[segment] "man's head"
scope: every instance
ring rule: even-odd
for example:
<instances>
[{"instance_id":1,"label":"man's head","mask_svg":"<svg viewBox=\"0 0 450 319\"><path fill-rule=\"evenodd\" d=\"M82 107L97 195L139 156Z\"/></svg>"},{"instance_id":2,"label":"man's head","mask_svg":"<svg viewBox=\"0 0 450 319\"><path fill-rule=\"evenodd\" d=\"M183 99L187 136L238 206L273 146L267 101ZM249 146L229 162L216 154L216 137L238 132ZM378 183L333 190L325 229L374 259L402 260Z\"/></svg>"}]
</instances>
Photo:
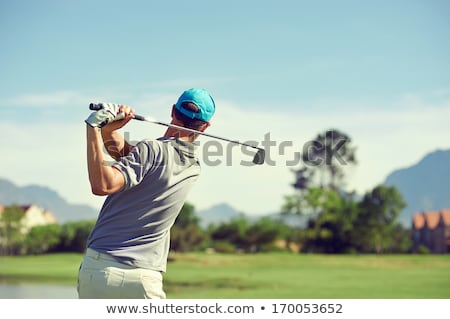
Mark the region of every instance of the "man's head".
<instances>
[{"instance_id":1,"label":"man's head","mask_svg":"<svg viewBox=\"0 0 450 319\"><path fill-rule=\"evenodd\" d=\"M203 131L211 124L209 123L215 112L215 103L212 97L206 90L198 88L192 88L183 92L176 103L173 108L173 115L174 119L179 121L186 127L201 131Z\"/></svg>"}]
</instances>

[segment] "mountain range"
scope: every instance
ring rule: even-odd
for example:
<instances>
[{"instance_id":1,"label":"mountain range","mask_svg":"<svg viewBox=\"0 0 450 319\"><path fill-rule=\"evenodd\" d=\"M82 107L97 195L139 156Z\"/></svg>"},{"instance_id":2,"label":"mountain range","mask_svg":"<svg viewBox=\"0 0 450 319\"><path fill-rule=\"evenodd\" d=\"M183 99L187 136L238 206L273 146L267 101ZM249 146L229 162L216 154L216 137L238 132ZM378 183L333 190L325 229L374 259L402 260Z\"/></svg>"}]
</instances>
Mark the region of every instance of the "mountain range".
<instances>
[{"instance_id":1,"label":"mountain range","mask_svg":"<svg viewBox=\"0 0 450 319\"><path fill-rule=\"evenodd\" d=\"M97 217L98 211L92 207L88 205L72 204L68 202L55 191L45 186L32 185L20 187L5 179L0 179L0 205L6 206L11 205L24 205L35 204L46 210L51 211L59 223L65 223L71 221L94 219Z\"/></svg>"},{"instance_id":2,"label":"mountain range","mask_svg":"<svg viewBox=\"0 0 450 319\"><path fill-rule=\"evenodd\" d=\"M412 215L416 212L431 210L439 210L445 208L450 208L450 187L448 183L450 179L450 150L436 150L423 157L416 165L396 170L389 174L385 180L385 185L396 186L402 195L407 205L399 217L399 221L407 227L411 226ZM5 179L0 179L0 204L5 206L14 204L23 205L34 204L51 211L60 223L79 220L95 219L98 213L97 209L87 205L72 204L68 202L55 191L47 187L35 185L20 187ZM202 226L221 223L240 216L252 219L259 218L263 216L245 215L229 203L223 203L196 212L201 221ZM265 216L282 221L290 225L304 226L306 222L306 217L294 216L285 216L276 212L268 212Z\"/></svg>"},{"instance_id":3,"label":"mountain range","mask_svg":"<svg viewBox=\"0 0 450 319\"><path fill-rule=\"evenodd\" d=\"M394 186L400 191L407 206L401 213L399 220L403 225L411 226L413 213L432 210L440 210L444 208L450 208L450 150L437 150L426 155L416 164L406 168L396 170L386 177L385 184L390 186Z\"/></svg>"}]
</instances>

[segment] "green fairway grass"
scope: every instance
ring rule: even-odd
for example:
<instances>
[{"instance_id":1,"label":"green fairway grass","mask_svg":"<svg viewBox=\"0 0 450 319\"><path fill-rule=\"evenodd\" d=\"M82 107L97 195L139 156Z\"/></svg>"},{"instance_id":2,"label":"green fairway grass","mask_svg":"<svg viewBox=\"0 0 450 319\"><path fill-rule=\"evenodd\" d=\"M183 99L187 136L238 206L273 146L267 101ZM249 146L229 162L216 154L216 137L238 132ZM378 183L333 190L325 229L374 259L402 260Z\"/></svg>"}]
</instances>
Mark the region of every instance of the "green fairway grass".
<instances>
[{"instance_id":1,"label":"green fairway grass","mask_svg":"<svg viewBox=\"0 0 450 319\"><path fill-rule=\"evenodd\" d=\"M295 299L300 298L322 299L331 298L368 298L372 299L413 298L426 299L450 298L450 255L354 255L310 255L277 253L246 255L233 255L190 253L170 255L173 261L168 264L168 271L164 277L165 288L168 298L218 299L223 298L269 298ZM27 281L76 285L77 272L82 256L75 254L56 254L52 255L16 257L0 257L0 282Z\"/></svg>"},{"instance_id":2,"label":"green fairway grass","mask_svg":"<svg viewBox=\"0 0 450 319\"><path fill-rule=\"evenodd\" d=\"M49 255L26 256L0 256L0 283L5 282L12 283L16 282L45 283L51 283L67 285L72 285L76 284L78 269L82 260L82 255L78 254L47 254Z\"/></svg>"}]
</instances>

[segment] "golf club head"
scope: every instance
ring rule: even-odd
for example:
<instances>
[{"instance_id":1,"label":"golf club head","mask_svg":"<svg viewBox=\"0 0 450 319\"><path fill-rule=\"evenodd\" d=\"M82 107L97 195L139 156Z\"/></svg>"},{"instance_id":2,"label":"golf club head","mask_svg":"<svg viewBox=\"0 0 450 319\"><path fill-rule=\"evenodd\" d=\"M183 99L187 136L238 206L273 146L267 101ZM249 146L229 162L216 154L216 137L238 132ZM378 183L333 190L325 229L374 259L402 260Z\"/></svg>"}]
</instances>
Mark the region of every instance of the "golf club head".
<instances>
[{"instance_id":1,"label":"golf club head","mask_svg":"<svg viewBox=\"0 0 450 319\"><path fill-rule=\"evenodd\" d=\"M263 164L265 160L265 150L260 148L258 148L258 150L253 159L253 163L259 165Z\"/></svg>"}]
</instances>

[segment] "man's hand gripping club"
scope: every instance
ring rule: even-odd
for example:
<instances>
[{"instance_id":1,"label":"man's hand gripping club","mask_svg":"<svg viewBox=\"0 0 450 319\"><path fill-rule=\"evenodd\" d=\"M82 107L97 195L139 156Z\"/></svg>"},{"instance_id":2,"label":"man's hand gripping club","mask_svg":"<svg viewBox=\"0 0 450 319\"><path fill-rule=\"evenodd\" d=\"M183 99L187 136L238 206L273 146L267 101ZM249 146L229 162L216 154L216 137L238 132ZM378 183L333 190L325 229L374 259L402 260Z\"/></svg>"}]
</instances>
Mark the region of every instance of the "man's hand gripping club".
<instances>
[{"instance_id":1,"label":"man's hand gripping club","mask_svg":"<svg viewBox=\"0 0 450 319\"><path fill-rule=\"evenodd\" d=\"M97 111L91 113L89 117L85 121L89 126L94 127L102 128L109 123L116 122L109 130L116 130L122 127L132 119L134 118L134 110L127 106L118 104L110 103L97 103L97 105L101 106L101 109Z\"/></svg>"}]
</instances>

